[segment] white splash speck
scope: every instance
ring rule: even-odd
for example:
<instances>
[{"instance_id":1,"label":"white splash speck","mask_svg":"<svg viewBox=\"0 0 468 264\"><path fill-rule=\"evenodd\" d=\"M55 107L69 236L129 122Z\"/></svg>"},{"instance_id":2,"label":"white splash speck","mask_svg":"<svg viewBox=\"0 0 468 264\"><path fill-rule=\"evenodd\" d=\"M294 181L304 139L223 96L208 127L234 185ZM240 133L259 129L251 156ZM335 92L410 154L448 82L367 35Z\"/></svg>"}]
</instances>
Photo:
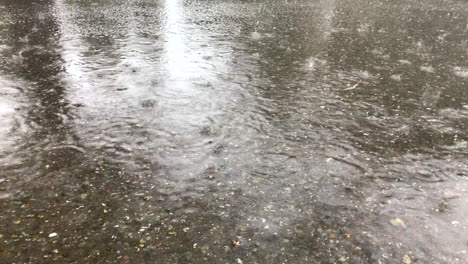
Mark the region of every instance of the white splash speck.
<instances>
[{"instance_id":1,"label":"white splash speck","mask_svg":"<svg viewBox=\"0 0 468 264\"><path fill-rule=\"evenodd\" d=\"M256 32L252 32L251 34L251 38L254 40L259 40L263 37L262 36L260 33Z\"/></svg>"},{"instance_id":2,"label":"white splash speck","mask_svg":"<svg viewBox=\"0 0 468 264\"><path fill-rule=\"evenodd\" d=\"M327 61L326 60L318 59L314 57L310 57L307 61L307 66L312 70L314 70L321 67L325 66L327 63Z\"/></svg>"},{"instance_id":3,"label":"white splash speck","mask_svg":"<svg viewBox=\"0 0 468 264\"><path fill-rule=\"evenodd\" d=\"M459 77L464 78L468 78L468 68L456 67L454 67L454 74Z\"/></svg>"},{"instance_id":4,"label":"white splash speck","mask_svg":"<svg viewBox=\"0 0 468 264\"><path fill-rule=\"evenodd\" d=\"M434 67L430 66L420 66L420 70L426 72L430 73L434 73L435 71Z\"/></svg>"},{"instance_id":5,"label":"white splash speck","mask_svg":"<svg viewBox=\"0 0 468 264\"><path fill-rule=\"evenodd\" d=\"M399 74L394 74L390 76L391 79L397 81L401 81L401 75Z\"/></svg>"}]
</instances>

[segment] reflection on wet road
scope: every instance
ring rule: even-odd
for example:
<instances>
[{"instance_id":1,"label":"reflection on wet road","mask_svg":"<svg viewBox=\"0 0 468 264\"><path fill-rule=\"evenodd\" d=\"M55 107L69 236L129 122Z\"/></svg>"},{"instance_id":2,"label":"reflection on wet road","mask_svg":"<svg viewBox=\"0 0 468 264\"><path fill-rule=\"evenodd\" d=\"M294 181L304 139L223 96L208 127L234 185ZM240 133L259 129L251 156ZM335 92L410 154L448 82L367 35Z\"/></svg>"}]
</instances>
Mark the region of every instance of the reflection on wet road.
<instances>
[{"instance_id":1,"label":"reflection on wet road","mask_svg":"<svg viewBox=\"0 0 468 264\"><path fill-rule=\"evenodd\" d=\"M468 5L465 1L449 0L437 1L315 0L311 1L169 0L0 0L0 263L468 263L468 181Z\"/></svg>"}]
</instances>

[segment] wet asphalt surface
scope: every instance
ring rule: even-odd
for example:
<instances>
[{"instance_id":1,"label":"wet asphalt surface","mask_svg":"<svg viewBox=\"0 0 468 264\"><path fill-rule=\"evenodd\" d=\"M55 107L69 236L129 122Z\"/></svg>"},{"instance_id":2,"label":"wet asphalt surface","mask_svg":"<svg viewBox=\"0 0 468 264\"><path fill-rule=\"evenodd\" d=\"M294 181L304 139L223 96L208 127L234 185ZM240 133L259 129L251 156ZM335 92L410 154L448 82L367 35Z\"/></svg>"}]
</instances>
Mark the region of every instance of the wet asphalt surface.
<instances>
[{"instance_id":1,"label":"wet asphalt surface","mask_svg":"<svg viewBox=\"0 0 468 264\"><path fill-rule=\"evenodd\" d=\"M468 2L461 0L400 0L220 1L159 0L0 0L0 263L407 263L468 263Z\"/></svg>"}]
</instances>

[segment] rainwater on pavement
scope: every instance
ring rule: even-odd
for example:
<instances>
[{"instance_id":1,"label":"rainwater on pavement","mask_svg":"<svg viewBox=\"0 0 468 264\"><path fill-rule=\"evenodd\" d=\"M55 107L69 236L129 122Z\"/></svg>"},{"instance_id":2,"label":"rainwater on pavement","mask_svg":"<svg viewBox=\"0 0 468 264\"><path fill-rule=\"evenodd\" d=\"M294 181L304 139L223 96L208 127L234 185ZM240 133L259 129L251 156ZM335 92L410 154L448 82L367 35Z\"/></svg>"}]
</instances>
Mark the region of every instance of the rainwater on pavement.
<instances>
[{"instance_id":1,"label":"rainwater on pavement","mask_svg":"<svg viewBox=\"0 0 468 264\"><path fill-rule=\"evenodd\" d=\"M468 3L464 0L257 0L0 0L0 263L352 263L468 263Z\"/></svg>"}]
</instances>

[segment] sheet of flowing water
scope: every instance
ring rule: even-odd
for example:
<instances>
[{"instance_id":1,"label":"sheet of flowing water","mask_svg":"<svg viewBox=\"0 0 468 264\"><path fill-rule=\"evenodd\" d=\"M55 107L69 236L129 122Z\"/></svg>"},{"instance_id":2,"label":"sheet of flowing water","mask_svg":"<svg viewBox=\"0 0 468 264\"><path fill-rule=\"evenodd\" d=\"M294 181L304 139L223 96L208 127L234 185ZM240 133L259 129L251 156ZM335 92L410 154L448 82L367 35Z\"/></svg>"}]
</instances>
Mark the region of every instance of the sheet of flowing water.
<instances>
[{"instance_id":1,"label":"sheet of flowing water","mask_svg":"<svg viewBox=\"0 0 468 264\"><path fill-rule=\"evenodd\" d=\"M464 1L449 0L407 1L346 0L283 1L95 0L0 0L0 263L467 263L468 137L468 4Z\"/></svg>"}]
</instances>

